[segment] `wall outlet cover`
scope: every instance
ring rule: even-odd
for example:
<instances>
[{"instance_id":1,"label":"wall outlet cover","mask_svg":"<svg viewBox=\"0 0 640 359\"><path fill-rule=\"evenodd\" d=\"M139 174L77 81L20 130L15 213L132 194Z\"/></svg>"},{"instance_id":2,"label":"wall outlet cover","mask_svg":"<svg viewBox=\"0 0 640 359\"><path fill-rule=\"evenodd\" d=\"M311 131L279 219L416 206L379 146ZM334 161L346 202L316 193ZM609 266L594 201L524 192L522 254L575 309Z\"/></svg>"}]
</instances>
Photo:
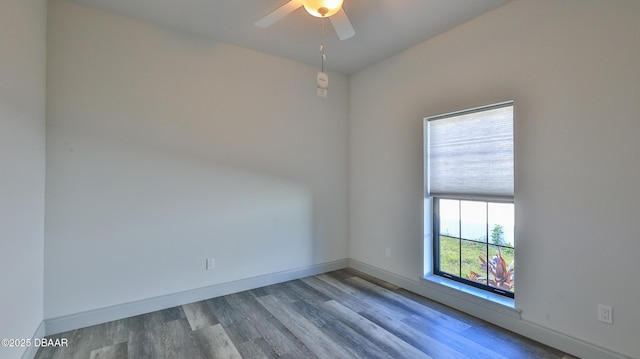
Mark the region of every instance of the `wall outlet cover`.
<instances>
[{"instance_id":1,"label":"wall outlet cover","mask_svg":"<svg viewBox=\"0 0 640 359\"><path fill-rule=\"evenodd\" d=\"M209 270L214 269L215 267L215 259L213 258L210 258L206 259L206 269Z\"/></svg>"},{"instance_id":2,"label":"wall outlet cover","mask_svg":"<svg viewBox=\"0 0 640 359\"><path fill-rule=\"evenodd\" d=\"M598 304L598 320L609 324L613 324L613 320L612 307L606 305L600 304Z\"/></svg>"}]
</instances>

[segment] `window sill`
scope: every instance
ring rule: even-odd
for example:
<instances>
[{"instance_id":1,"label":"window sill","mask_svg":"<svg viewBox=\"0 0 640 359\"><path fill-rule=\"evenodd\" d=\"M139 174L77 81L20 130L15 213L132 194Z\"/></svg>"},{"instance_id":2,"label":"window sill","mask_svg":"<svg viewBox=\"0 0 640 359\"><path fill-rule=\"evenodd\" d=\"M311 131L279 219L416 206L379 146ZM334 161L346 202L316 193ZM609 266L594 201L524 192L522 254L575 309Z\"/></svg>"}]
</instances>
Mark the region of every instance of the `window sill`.
<instances>
[{"instance_id":1,"label":"window sill","mask_svg":"<svg viewBox=\"0 0 640 359\"><path fill-rule=\"evenodd\" d=\"M514 299L502 296L492 293L438 276L432 275L428 275L421 281L428 287L463 301L516 318L521 320L521 310L516 308Z\"/></svg>"}]
</instances>

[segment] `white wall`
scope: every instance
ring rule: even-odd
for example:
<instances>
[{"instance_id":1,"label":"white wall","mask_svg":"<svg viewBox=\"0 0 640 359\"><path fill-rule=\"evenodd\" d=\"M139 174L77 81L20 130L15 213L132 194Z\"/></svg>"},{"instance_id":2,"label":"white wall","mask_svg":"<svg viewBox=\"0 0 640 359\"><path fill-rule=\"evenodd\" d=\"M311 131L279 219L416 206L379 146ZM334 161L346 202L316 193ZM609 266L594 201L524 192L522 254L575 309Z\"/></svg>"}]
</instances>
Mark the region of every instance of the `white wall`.
<instances>
[{"instance_id":1,"label":"white wall","mask_svg":"<svg viewBox=\"0 0 640 359\"><path fill-rule=\"evenodd\" d=\"M45 176L45 103L46 1L3 0L0 5L0 80L0 270L2 281L0 288L0 338L32 338L43 319L44 184ZM0 358L20 357L26 348L0 348Z\"/></svg>"},{"instance_id":2,"label":"white wall","mask_svg":"<svg viewBox=\"0 0 640 359\"><path fill-rule=\"evenodd\" d=\"M522 309L523 320L635 358L640 352L640 312L637 307L640 302L640 244L638 227L640 208L640 167L638 157L640 150L640 45L640 2L633 0L602 1L598 0L520 0L507 5L352 76L350 84L350 256L359 261L416 281L422 276L422 119L427 116L506 100L515 99L517 268L516 306ZM614 309L614 326L595 321L597 303L610 304ZM392 259L385 258L385 247L392 248Z\"/></svg>"},{"instance_id":3,"label":"white wall","mask_svg":"<svg viewBox=\"0 0 640 359\"><path fill-rule=\"evenodd\" d=\"M347 192L348 78L332 74L329 98L319 98L315 92L315 68L268 55L158 27L77 4L54 1L49 4L48 44L47 153L45 277L45 318L54 318L250 277L314 265L347 258ZM216 257L216 270L205 271L206 257Z\"/></svg>"}]
</instances>

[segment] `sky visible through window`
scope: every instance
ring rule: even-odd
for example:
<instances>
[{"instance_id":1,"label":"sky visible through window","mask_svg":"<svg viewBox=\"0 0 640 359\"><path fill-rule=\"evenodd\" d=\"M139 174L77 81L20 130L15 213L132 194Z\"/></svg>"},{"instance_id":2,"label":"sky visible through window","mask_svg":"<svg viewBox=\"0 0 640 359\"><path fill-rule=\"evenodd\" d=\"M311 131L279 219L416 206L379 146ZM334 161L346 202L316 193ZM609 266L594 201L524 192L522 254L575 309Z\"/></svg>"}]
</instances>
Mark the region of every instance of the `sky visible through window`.
<instances>
[{"instance_id":1,"label":"sky visible through window","mask_svg":"<svg viewBox=\"0 0 640 359\"><path fill-rule=\"evenodd\" d=\"M448 236L483 242L487 241L496 225L502 226L504 240L507 245L513 247L514 245L514 205L511 203L491 203L471 201L465 201L442 199L440 201L440 233ZM462 223L459 222L462 216Z\"/></svg>"}]
</instances>

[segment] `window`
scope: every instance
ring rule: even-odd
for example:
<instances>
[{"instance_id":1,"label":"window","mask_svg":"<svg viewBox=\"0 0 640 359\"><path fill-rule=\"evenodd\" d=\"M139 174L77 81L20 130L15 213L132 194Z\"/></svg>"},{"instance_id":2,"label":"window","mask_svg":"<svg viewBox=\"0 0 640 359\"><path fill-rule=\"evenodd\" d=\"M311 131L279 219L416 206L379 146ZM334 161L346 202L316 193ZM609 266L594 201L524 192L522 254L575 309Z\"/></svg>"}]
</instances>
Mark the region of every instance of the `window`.
<instances>
[{"instance_id":1,"label":"window","mask_svg":"<svg viewBox=\"0 0 640 359\"><path fill-rule=\"evenodd\" d=\"M432 255L433 274L512 298L515 292L514 254L515 250L514 231L514 209L513 102L506 102L473 109L425 118L425 197L430 207L424 209L431 212L431 227L425 226L425 230L432 230L433 248L427 255Z\"/></svg>"}]
</instances>

